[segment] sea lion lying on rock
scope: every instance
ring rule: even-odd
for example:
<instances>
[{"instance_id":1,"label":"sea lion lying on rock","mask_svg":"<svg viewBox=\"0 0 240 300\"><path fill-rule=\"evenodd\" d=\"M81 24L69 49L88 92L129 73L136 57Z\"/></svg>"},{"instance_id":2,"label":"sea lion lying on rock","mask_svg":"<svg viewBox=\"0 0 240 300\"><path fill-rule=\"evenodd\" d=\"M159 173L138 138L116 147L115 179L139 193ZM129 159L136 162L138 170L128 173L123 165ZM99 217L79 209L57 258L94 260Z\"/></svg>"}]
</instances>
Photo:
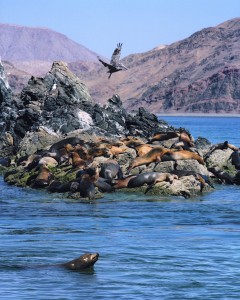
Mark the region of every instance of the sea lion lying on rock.
<instances>
[{"instance_id":1,"label":"sea lion lying on rock","mask_svg":"<svg viewBox=\"0 0 240 300\"><path fill-rule=\"evenodd\" d=\"M130 175L130 176L123 179L115 180L113 183L114 188L135 188L140 187L146 184L148 185L148 186L145 192L146 194L157 182L167 181L171 183L172 183L174 179L178 179L178 176L174 174L158 172L146 172L136 175Z\"/></svg>"},{"instance_id":2,"label":"sea lion lying on rock","mask_svg":"<svg viewBox=\"0 0 240 300\"><path fill-rule=\"evenodd\" d=\"M147 173L142 173L137 175L133 178L129 180L128 187L131 188L139 187L145 185L143 184L147 184L148 186L145 192L145 195L156 183L164 181L168 181L168 182L172 183L174 179L178 179L178 176L174 174L157 172L145 172Z\"/></svg>"},{"instance_id":3,"label":"sea lion lying on rock","mask_svg":"<svg viewBox=\"0 0 240 300\"><path fill-rule=\"evenodd\" d=\"M178 178L182 178L181 177L193 175L200 183L200 191L201 193L206 185L207 184L213 188L214 188L213 184L211 182L208 176L192 171L188 170L175 170L171 171L171 174L174 174L178 176Z\"/></svg>"},{"instance_id":4,"label":"sea lion lying on rock","mask_svg":"<svg viewBox=\"0 0 240 300\"><path fill-rule=\"evenodd\" d=\"M205 163L202 157L196 153L186 150L180 150L178 151L168 151L161 156L161 160L164 161L168 161L186 160L194 159L198 161L200 164L205 165Z\"/></svg>"},{"instance_id":5,"label":"sea lion lying on rock","mask_svg":"<svg viewBox=\"0 0 240 300\"><path fill-rule=\"evenodd\" d=\"M99 173L99 176L103 178L112 180L113 179L116 177L121 178L123 178L123 174L122 170L120 166L116 161L112 159L109 159L103 163L101 167L101 169Z\"/></svg>"},{"instance_id":6,"label":"sea lion lying on rock","mask_svg":"<svg viewBox=\"0 0 240 300\"><path fill-rule=\"evenodd\" d=\"M219 169L220 168L214 167L210 167L212 168L208 168L208 169L216 178L221 179L219 180L223 183L230 184L234 184L234 178L226 172Z\"/></svg>"}]
</instances>

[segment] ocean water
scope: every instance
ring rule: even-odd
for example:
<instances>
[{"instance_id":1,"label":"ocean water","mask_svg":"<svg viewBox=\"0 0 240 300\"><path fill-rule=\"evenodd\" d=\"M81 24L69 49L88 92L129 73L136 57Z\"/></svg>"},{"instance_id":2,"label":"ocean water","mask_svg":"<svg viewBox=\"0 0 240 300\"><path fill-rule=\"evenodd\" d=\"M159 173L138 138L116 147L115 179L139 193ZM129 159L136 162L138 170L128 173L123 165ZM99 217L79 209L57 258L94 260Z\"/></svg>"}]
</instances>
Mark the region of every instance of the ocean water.
<instances>
[{"instance_id":1,"label":"ocean water","mask_svg":"<svg viewBox=\"0 0 240 300\"><path fill-rule=\"evenodd\" d=\"M137 299L202 299L239 299L240 295L239 277L240 273L240 203L239 198L240 190L239 186L217 186L214 191L192 199L186 199L179 197L156 197L139 194L116 193L106 194L103 198L90 202L66 199L60 196L34 190L7 186L0 176L0 277L0 299ZM240 145L239 131L240 119L236 118L160 117L175 126L188 128L195 138L199 136L207 137L211 142L216 143L226 140L238 146ZM55 267L39 268L38 265L62 263L77 257L86 252L100 252L99 261L95 264L94 271L74 272Z\"/></svg>"}]
</instances>

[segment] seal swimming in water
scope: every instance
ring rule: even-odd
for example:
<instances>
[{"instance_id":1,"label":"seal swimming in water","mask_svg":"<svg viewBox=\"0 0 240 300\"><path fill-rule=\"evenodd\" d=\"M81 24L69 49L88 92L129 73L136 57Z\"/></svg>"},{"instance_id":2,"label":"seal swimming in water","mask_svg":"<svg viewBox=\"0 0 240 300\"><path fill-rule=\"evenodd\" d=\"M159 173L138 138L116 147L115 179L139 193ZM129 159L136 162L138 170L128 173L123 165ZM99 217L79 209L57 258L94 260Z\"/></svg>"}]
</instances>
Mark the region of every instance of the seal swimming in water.
<instances>
[{"instance_id":1,"label":"seal swimming in water","mask_svg":"<svg viewBox=\"0 0 240 300\"><path fill-rule=\"evenodd\" d=\"M66 270L79 271L93 268L94 264L98 261L99 255L99 253L86 253L77 258L72 260L65 263L56 264L52 265L48 264L40 265L34 265L20 266L18 265L14 266L10 266L11 268L24 269L33 269L52 268L56 268L58 267L68 269Z\"/></svg>"},{"instance_id":2,"label":"seal swimming in water","mask_svg":"<svg viewBox=\"0 0 240 300\"><path fill-rule=\"evenodd\" d=\"M65 263L58 265L67 269L72 270L78 271L79 270L83 270L92 267L97 261L99 257L99 254L97 253L92 254L90 253L86 253L77 258Z\"/></svg>"}]
</instances>

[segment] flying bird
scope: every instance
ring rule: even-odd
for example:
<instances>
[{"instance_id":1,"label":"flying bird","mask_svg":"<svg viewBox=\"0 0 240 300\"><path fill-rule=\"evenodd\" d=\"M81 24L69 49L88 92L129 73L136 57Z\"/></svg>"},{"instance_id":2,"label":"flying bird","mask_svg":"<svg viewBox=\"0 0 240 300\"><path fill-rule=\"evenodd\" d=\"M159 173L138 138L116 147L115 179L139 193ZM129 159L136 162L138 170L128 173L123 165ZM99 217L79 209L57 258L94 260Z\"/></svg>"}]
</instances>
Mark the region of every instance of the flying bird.
<instances>
[{"instance_id":1,"label":"flying bird","mask_svg":"<svg viewBox=\"0 0 240 300\"><path fill-rule=\"evenodd\" d=\"M112 55L110 63L107 63L100 59L102 58L98 57L98 59L104 66L108 68L108 72L106 73L110 73L108 79L111 77L112 73L120 71L124 69L127 70L128 68L126 67L121 63L119 61L121 53L121 51L122 43L118 43L117 46Z\"/></svg>"}]
</instances>

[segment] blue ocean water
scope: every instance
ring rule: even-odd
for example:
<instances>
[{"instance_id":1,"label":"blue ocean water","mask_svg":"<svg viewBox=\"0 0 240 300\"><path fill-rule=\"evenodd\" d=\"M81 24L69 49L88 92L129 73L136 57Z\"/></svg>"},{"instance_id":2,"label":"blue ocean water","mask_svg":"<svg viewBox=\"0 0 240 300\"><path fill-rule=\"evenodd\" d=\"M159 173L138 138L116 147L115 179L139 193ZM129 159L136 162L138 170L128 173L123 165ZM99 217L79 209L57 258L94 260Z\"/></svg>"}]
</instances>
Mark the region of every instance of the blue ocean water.
<instances>
[{"instance_id":1,"label":"blue ocean water","mask_svg":"<svg viewBox=\"0 0 240 300\"><path fill-rule=\"evenodd\" d=\"M224 141L228 140L228 142L235 145L239 147L240 145L240 117L204 117L190 116L186 117L180 116L164 116L159 118L164 120L171 125L175 127L183 127L190 130L191 133L195 139L200 136L209 139L213 144L218 143L224 142Z\"/></svg>"},{"instance_id":2,"label":"blue ocean water","mask_svg":"<svg viewBox=\"0 0 240 300\"><path fill-rule=\"evenodd\" d=\"M239 283L240 263L240 207L239 196L240 188L236 186L216 186L215 191L192 199L186 199L179 197L156 197L139 194L115 193L109 194L91 203L83 201L66 199L40 191L7 186L0 176L0 245L0 299L175 299L202 299L239 299L240 291ZM236 145L240 145L239 133L240 119L234 118L160 117L176 127L184 127L190 130L194 137L203 136L216 143L226 140ZM34 266L45 264L52 265L70 260L85 252L99 252L100 256L93 272L73 272L58 268L39 268ZM22 268L29 265L32 268Z\"/></svg>"}]
</instances>

